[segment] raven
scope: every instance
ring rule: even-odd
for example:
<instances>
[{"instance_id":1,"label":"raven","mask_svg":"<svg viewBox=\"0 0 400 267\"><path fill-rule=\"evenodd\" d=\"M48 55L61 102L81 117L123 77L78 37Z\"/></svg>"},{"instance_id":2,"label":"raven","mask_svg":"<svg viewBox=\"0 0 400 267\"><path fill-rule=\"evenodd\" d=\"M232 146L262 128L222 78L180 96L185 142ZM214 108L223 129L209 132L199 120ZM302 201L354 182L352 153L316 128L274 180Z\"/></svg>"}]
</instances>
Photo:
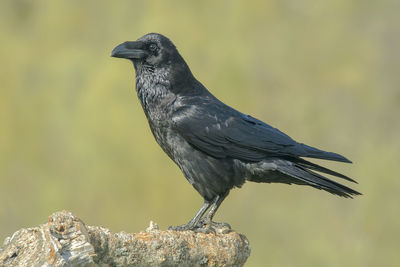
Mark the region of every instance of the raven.
<instances>
[{"instance_id":1,"label":"raven","mask_svg":"<svg viewBox=\"0 0 400 267\"><path fill-rule=\"evenodd\" d=\"M206 226L211 228L222 226L212 220L217 210L232 188L242 186L246 181L269 183L280 183L306 185L344 197L361 194L348 187L324 177L321 172L354 182L351 178L303 159L305 157L351 163L347 158L332 152L328 152L297 142L279 130L249 115L244 114L230 107L219 100L206 89L195 77L173 43L165 36L155 33L149 33L135 41L127 41L115 47L111 53L112 57L128 59L133 62L136 73L136 91L154 137L163 150L179 167L186 178L204 199L204 203L195 216L186 224L171 228L177 230L195 230Z\"/></svg>"}]
</instances>

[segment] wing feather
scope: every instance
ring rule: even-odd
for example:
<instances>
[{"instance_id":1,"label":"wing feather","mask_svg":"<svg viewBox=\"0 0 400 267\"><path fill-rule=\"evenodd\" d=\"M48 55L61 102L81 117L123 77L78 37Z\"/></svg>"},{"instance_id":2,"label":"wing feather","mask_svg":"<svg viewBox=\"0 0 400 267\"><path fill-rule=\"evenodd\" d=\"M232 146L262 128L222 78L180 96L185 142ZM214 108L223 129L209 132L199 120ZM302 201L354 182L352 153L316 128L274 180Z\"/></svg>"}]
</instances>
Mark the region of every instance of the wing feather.
<instances>
[{"instance_id":1,"label":"wing feather","mask_svg":"<svg viewBox=\"0 0 400 267\"><path fill-rule=\"evenodd\" d=\"M222 109L215 106L202 105L195 108L191 107L189 112L185 112L185 109L181 109L179 114L174 119L174 126L176 131L181 135L193 146L207 154L217 158L234 158L249 162L257 162L270 157L288 156L291 157L309 157L346 162L351 162L339 154L324 151L299 143L295 141L287 135L275 128L263 122L248 115L243 114L233 109L226 110L227 106ZM205 118L203 114L207 114Z\"/></svg>"}]
</instances>

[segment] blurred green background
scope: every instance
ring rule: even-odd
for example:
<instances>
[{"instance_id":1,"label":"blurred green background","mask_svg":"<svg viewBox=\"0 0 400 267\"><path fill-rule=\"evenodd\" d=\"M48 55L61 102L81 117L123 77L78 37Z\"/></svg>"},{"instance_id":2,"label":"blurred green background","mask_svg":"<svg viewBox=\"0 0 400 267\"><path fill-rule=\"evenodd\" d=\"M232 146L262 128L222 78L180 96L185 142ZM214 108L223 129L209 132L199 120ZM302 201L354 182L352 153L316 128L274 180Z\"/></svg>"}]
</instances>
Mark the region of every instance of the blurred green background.
<instances>
[{"instance_id":1,"label":"blurred green background","mask_svg":"<svg viewBox=\"0 0 400 267\"><path fill-rule=\"evenodd\" d=\"M20 228L34 226L45 222L48 215L62 209L70 210L90 225L102 225L112 230L133 232L145 229L152 219L162 228L187 222L202 204L202 199L153 139L134 90L134 71L130 62L111 58L110 53L114 46L126 40L134 40L149 32L163 33L174 42L198 79L225 103L265 121L287 133L298 141L342 154L354 161L353 165L329 162L323 163L358 180L360 185L350 185L365 194L353 200L344 199L307 187L272 184L246 184L241 190L233 190L217 214L216 220L229 222L236 231L246 234L253 250L246 266L400 266L400 52L400 1L356 1L340 0L318 1L273 0L265 1L41 1L2 0L0 4L0 123L0 240Z\"/></svg>"}]
</instances>

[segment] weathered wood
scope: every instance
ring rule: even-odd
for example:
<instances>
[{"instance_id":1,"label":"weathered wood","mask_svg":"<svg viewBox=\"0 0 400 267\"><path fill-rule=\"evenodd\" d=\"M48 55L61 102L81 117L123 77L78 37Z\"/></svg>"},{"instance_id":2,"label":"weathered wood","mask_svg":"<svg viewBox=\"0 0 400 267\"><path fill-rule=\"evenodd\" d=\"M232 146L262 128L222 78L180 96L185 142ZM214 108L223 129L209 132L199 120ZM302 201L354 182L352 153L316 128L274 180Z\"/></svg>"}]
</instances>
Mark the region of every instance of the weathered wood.
<instances>
[{"instance_id":1,"label":"weathered wood","mask_svg":"<svg viewBox=\"0 0 400 267\"><path fill-rule=\"evenodd\" d=\"M51 215L47 223L33 228L25 228L16 232L5 240L4 244L0 249L0 266L242 266L250 254L250 246L246 237L228 229L220 229L215 233L198 233L191 231L174 231L170 230L164 231L159 230L157 225L151 222L149 228L142 232L132 234L123 232L113 233L106 228L95 226L87 226L78 218L65 210Z\"/></svg>"}]
</instances>

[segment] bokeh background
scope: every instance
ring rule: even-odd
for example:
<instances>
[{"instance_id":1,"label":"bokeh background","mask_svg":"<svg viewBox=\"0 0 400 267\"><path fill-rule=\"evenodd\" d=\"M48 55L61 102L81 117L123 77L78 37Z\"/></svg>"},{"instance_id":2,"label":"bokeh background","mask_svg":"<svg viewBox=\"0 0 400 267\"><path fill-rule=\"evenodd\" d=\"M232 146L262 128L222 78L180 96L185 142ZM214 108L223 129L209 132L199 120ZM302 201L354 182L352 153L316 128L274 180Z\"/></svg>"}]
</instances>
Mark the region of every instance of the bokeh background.
<instances>
[{"instance_id":1,"label":"bokeh background","mask_svg":"<svg viewBox=\"0 0 400 267\"><path fill-rule=\"evenodd\" d=\"M45 222L48 215L62 209L70 210L90 225L101 225L116 231L136 232L146 228L150 220L156 221L161 228L184 223L193 216L203 200L154 141L134 90L134 71L130 62L109 57L114 46L126 40L134 40L149 32L163 33L175 43L197 78L219 98L230 105L267 122L287 133L299 141L331 151L339 152L354 161L352 165L328 162L323 164L357 179L360 185L350 185L365 194L353 200L344 199L307 187L272 184L246 184L241 190L233 190L217 214L216 220L229 222L236 231L246 234L253 248L246 266L400 266L400 52L400 1L381 1L341 0L313 1L280 0L244 1L64 1L2 0L0 4L0 240L22 227L35 226Z\"/></svg>"}]
</instances>

